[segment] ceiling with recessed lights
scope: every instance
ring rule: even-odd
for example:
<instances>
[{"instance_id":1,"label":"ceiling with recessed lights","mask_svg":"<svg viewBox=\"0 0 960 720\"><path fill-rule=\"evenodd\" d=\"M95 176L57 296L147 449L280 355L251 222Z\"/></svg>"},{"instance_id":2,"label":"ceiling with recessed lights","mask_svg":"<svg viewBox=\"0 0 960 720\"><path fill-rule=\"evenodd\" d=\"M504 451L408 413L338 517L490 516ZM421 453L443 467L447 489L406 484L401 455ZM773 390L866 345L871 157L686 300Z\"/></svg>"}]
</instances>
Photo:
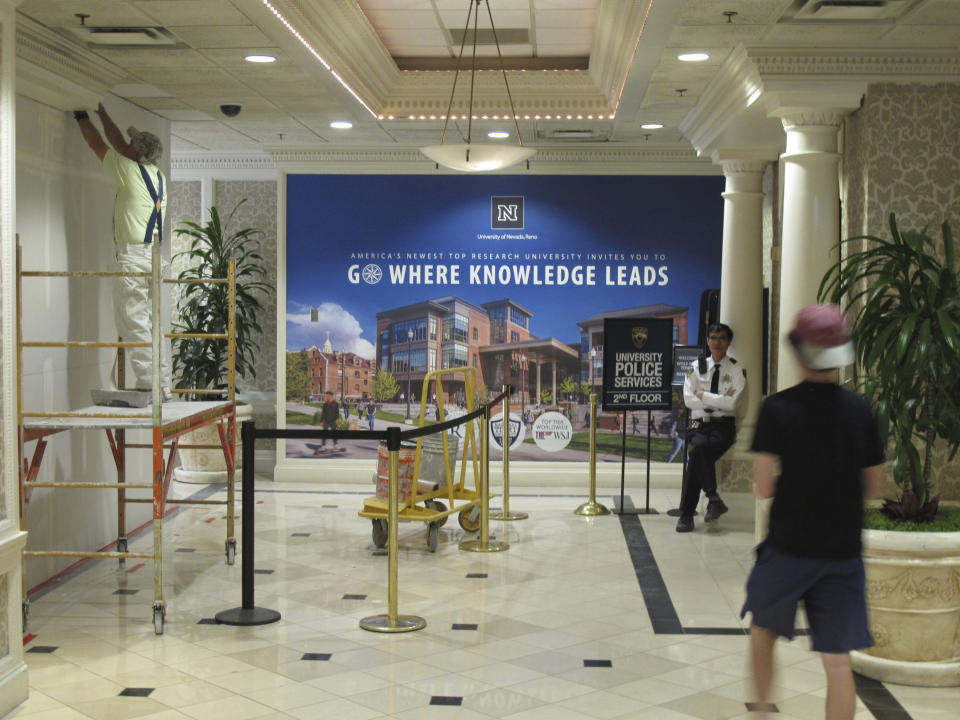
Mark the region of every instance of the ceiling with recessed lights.
<instances>
[{"instance_id":1,"label":"ceiling with recessed lights","mask_svg":"<svg viewBox=\"0 0 960 720\"><path fill-rule=\"evenodd\" d=\"M440 142L470 0L25 0L19 5L18 56L27 63L38 61L38 42L76 60L90 90L113 93L171 120L173 151L256 151L266 146L400 148ZM960 47L960 15L957 0L849 0L829 3L803 0L489 0L524 143L538 148L605 143L609 146L690 146L678 127L736 47L784 54L882 52L957 54ZM502 130L515 135L485 3L480 7L473 134ZM451 114L465 114L470 75L461 75ZM460 142L467 123L458 117L447 132ZM218 108L225 103L243 105L237 117L226 118ZM250 54L273 56L276 62L254 63L243 60ZM709 57L699 62L680 61L679 54L702 53ZM331 128L333 121L350 121L351 129ZM468 39L465 63L473 62Z\"/></svg>"}]
</instances>

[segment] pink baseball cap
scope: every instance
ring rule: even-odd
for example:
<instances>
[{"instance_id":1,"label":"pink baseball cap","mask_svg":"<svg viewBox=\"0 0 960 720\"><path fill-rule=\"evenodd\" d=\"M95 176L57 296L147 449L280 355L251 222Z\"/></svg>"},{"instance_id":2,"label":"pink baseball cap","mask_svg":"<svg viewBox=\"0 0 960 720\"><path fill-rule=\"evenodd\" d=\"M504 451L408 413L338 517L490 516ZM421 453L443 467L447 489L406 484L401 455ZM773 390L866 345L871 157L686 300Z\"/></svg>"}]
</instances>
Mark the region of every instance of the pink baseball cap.
<instances>
[{"instance_id":1,"label":"pink baseball cap","mask_svg":"<svg viewBox=\"0 0 960 720\"><path fill-rule=\"evenodd\" d=\"M840 368L855 362L855 351L850 335L850 323L838 305L814 304L804 308L798 313L794 328L789 335L789 339L795 349L802 364L813 370L823 370Z\"/></svg>"}]
</instances>

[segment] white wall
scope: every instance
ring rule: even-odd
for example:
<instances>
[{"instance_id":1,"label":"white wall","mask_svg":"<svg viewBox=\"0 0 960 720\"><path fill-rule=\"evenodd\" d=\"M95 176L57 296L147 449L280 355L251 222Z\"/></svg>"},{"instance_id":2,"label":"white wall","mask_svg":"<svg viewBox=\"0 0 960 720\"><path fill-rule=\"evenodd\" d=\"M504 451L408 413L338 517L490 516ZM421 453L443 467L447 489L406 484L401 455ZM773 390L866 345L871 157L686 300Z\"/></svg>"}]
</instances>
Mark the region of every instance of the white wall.
<instances>
[{"instance_id":1,"label":"white wall","mask_svg":"<svg viewBox=\"0 0 960 720\"><path fill-rule=\"evenodd\" d=\"M71 115L18 93L16 106L16 228L23 250L23 267L28 270L109 270L113 261L112 225L114 184L100 169L98 160L85 144ZM111 279L25 279L23 287L24 340L115 340L117 335L113 319ZM37 488L26 506L27 549L98 550L116 539L116 493L110 490ZM27 349L23 359L23 401L25 410L56 411L90 406L90 388L108 387L116 351L109 349ZM115 481L115 468L104 431L70 431L51 436L38 481ZM121 130L130 125L156 133L169 148L169 122L111 96L103 102ZM39 558L26 561L26 588L31 589L76 561L70 558ZM151 471L149 450L128 451L127 482L149 482ZM127 533L150 519L150 504L127 505ZM128 434L129 442L149 442L148 433ZM160 163L169 177L169 154ZM33 442L24 450L29 458L34 446ZM168 248L169 228L165 228L165 244Z\"/></svg>"}]
</instances>

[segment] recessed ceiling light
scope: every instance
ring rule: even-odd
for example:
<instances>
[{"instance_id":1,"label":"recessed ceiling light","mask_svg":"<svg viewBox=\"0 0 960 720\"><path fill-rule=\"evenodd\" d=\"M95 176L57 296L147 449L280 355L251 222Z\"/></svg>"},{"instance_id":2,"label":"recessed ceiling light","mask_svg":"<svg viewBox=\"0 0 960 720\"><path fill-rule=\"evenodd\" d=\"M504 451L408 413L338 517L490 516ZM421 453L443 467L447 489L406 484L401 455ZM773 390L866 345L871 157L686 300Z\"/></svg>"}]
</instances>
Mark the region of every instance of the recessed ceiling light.
<instances>
[{"instance_id":1,"label":"recessed ceiling light","mask_svg":"<svg viewBox=\"0 0 960 720\"><path fill-rule=\"evenodd\" d=\"M692 53L686 53L678 55L678 60L686 62L700 62L709 59L709 54L701 52L694 52Z\"/></svg>"},{"instance_id":2,"label":"recessed ceiling light","mask_svg":"<svg viewBox=\"0 0 960 720\"><path fill-rule=\"evenodd\" d=\"M348 129L353 127L353 123L349 121L334 121L330 123L330 128L341 129Z\"/></svg>"},{"instance_id":3,"label":"recessed ceiling light","mask_svg":"<svg viewBox=\"0 0 960 720\"><path fill-rule=\"evenodd\" d=\"M253 54L245 56L245 61L253 63L271 63L276 61L276 57L270 55Z\"/></svg>"},{"instance_id":4,"label":"recessed ceiling light","mask_svg":"<svg viewBox=\"0 0 960 720\"><path fill-rule=\"evenodd\" d=\"M505 131L498 130L488 132L488 137L498 139L505 138L509 137L509 133Z\"/></svg>"},{"instance_id":5,"label":"recessed ceiling light","mask_svg":"<svg viewBox=\"0 0 960 720\"><path fill-rule=\"evenodd\" d=\"M654 130L663 128L663 125L659 123L650 123L646 124L642 124L640 128L647 130Z\"/></svg>"}]
</instances>

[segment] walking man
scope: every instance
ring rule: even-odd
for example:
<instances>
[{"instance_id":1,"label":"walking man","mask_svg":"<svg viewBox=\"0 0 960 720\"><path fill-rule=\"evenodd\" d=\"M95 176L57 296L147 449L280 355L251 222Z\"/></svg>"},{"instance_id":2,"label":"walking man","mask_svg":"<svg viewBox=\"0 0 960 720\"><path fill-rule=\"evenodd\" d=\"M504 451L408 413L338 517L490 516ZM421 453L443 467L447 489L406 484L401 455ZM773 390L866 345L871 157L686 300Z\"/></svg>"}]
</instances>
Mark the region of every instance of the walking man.
<instances>
[{"instance_id":1,"label":"walking man","mask_svg":"<svg viewBox=\"0 0 960 720\"><path fill-rule=\"evenodd\" d=\"M693 516L702 490L709 500L704 519L709 524L729 510L718 494L715 463L734 443L736 434L735 419L736 406L745 386L746 370L738 361L726 354L733 337L733 331L727 324L716 323L709 326L707 334L710 356L701 355L693 364L684 381L684 402L691 412L691 422L688 434L689 458L683 481L677 532L691 532L694 528Z\"/></svg>"},{"instance_id":2,"label":"walking man","mask_svg":"<svg viewBox=\"0 0 960 720\"><path fill-rule=\"evenodd\" d=\"M773 498L768 538L758 546L756 563L748 578L742 616L751 611L751 655L756 707L762 714L776 710L768 701L773 677L773 651L777 635L792 640L798 601L803 600L814 652L820 652L827 679L826 720L851 720L855 713L856 693L849 655L850 650L870 647L861 546L864 498L878 494L883 453L872 408L866 399L837 385L834 370L852 363L855 357L846 320L835 305L812 305L801 310L789 338L803 371L802 382L767 398L760 408L752 450L756 453L753 490L758 498Z\"/></svg>"}]
</instances>

